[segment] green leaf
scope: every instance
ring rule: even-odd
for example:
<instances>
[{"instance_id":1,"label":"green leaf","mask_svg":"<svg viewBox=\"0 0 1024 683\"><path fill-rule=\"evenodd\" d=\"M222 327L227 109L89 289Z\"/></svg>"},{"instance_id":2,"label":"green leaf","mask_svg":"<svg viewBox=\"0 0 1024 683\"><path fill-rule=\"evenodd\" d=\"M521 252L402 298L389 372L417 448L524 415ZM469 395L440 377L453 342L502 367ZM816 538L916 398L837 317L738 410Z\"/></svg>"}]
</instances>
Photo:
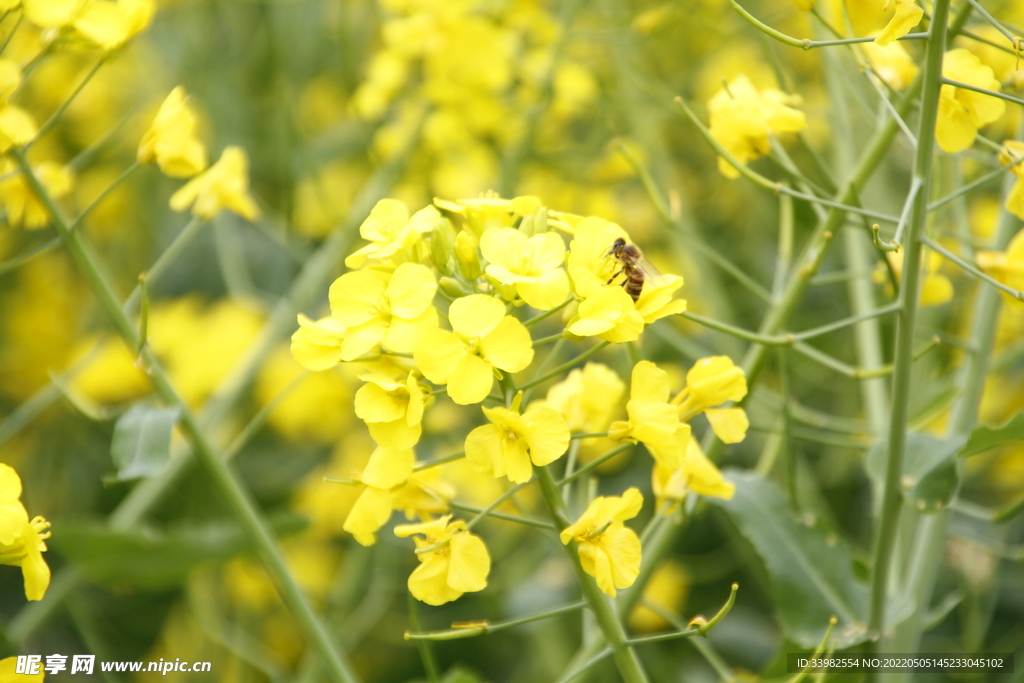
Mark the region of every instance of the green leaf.
<instances>
[{"instance_id":1,"label":"green leaf","mask_svg":"<svg viewBox=\"0 0 1024 683\"><path fill-rule=\"evenodd\" d=\"M163 531L150 528L130 531L114 531L101 521L58 521L54 525L55 532L48 542L80 572L93 581L126 582L146 588L160 588L181 583L191 569L202 562L224 560L254 548L239 525L233 521L220 521L174 527ZM290 515L274 519L271 525L277 534L293 533L308 524L303 516Z\"/></svg>"},{"instance_id":2,"label":"green leaf","mask_svg":"<svg viewBox=\"0 0 1024 683\"><path fill-rule=\"evenodd\" d=\"M854 576L850 551L844 543L816 528L809 527L794 518L783 495L774 483L752 472L728 470L725 476L737 486L734 497L729 501L707 498L708 502L726 511L738 529L764 561L771 578L775 609L786 638L809 650L816 647L825 633L830 617L837 616L838 623L833 635L838 639L838 650L862 642L867 638L865 621L867 590Z\"/></svg>"},{"instance_id":3,"label":"green leaf","mask_svg":"<svg viewBox=\"0 0 1024 683\"><path fill-rule=\"evenodd\" d=\"M112 459L118 470L114 480L120 481L154 476L163 470L170 457L171 434L179 415L179 409L165 409L144 405L136 405L123 414L116 422L111 447Z\"/></svg>"},{"instance_id":4,"label":"green leaf","mask_svg":"<svg viewBox=\"0 0 1024 683\"><path fill-rule=\"evenodd\" d=\"M956 463L956 456L963 446L965 439L961 437L938 438L918 432L908 432L901 481L901 488L909 503L921 512L928 513L937 512L949 504L959 483L959 476ZM875 485L877 491L881 490L885 477L886 460L888 452L888 440L882 439L869 452L866 462L867 473Z\"/></svg>"},{"instance_id":5,"label":"green leaf","mask_svg":"<svg viewBox=\"0 0 1024 683\"><path fill-rule=\"evenodd\" d=\"M1008 443L1024 441L1024 410L1016 415L1003 425L996 428L991 428L984 426L977 427L971 434L965 446L959 453L960 457L968 457L997 447Z\"/></svg>"}]
</instances>

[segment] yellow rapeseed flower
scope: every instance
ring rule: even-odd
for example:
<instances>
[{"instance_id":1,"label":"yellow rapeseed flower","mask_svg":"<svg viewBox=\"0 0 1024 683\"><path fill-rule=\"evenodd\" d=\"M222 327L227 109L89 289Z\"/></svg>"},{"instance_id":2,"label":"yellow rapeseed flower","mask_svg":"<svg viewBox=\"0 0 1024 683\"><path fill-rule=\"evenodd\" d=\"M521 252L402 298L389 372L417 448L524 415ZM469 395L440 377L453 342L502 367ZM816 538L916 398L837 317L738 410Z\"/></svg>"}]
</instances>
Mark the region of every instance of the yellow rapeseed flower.
<instances>
[{"instance_id":1,"label":"yellow rapeseed flower","mask_svg":"<svg viewBox=\"0 0 1024 683\"><path fill-rule=\"evenodd\" d=\"M655 459L671 469L677 469L682 461L685 439L689 439L690 427L680 422L678 409L669 402L670 389L667 373L649 361L640 361L632 370L630 399L627 403L628 420L613 422L608 431L609 438L619 441L643 442Z\"/></svg>"},{"instance_id":2,"label":"yellow rapeseed flower","mask_svg":"<svg viewBox=\"0 0 1024 683\"><path fill-rule=\"evenodd\" d=\"M25 18L31 23L41 28L60 28L71 24L85 6L88 0L23 0L22 7Z\"/></svg>"},{"instance_id":3,"label":"yellow rapeseed flower","mask_svg":"<svg viewBox=\"0 0 1024 683\"><path fill-rule=\"evenodd\" d=\"M940 148L947 153L956 153L967 149L973 145L979 128L1000 118L1005 110L1005 103L1000 99L948 84L942 84L936 126L936 139ZM981 62L979 58L965 49L960 48L945 52L943 63L943 77L993 91L999 91L1001 86L992 69Z\"/></svg>"},{"instance_id":4,"label":"yellow rapeseed flower","mask_svg":"<svg viewBox=\"0 0 1024 683\"><path fill-rule=\"evenodd\" d=\"M345 327L330 316L314 321L302 314L298 314L299 329L291 336L291 351L293 356L304 368L314 371L326 370L338 364L341 360Z\"/></svg>"},{"instance_id":5,"label":"yellow rapeseed flower","mask_svg":"<svg viewBox=\"0 0 1024 683\"><path fill-rule=\"evenodd\" d=\"M922 258L924 267L921 287L920 306L937 306L948 302L953 298L954 291L952 283L947 277L939 272L942 261L941 255L929 250ZM906 253L902 252L886 252L885 257L898 283L901 278ZM887 289L891 289L885 265L880 262L873 275L875 282L883 282L887 284Z\"/></svg>"},{"instance_id":6,"label":"yellow rapeseed flower","mask_svg":"<svg viewBox=\"0 0 1024 683\"><path fill-rule=\"evenodd\" d=\"M22 567L25 593L28 600L37 601L43 598L50 581L50 570L40 554L47 549L44 540L50 536L49 523L42 517L29 518L20 498L22 490L20 477L11 466L0 463L0 564Z\"/></svg>"},{"instance_id":7,"label":"yellow rapeseed flower","mask_svg":"<svg viewBox=\"0 0 1024 683\"><path fill-rule=\"evenodd\" d=\"M643 497L636 488L630 488L621 496L596 497L577 521L560 532L560 539L564 545L575 539L579 547L579 555L584 571L595 578L600 589L609 596L614 597L617 589L623 589L632 585L639 573L641 560L641 544L635 532L622 523L636 516L642 507Z\"/></svg>"},{"instance_id":8,"label":"yellow rapeseed flower","mask_svg":"<svg viewBox=\"0 0 1024 683\"><path fill-rule=\"evenodd\" d=\"M413 449L394 450L378 447L371 455L369 461L357 478L366 486L351 509L342 528L351 534L361 545L368 546L375 543L375 532L387 523L392 511L392 489L402 486L412 473L415 460Z\"/></svg>"},{"instance_id":9,"label":"yellow rapeseed flower","mask_svg":"<svg viewBox=\"0 0 1024 683\"><path fill-rule=\"evenodd\" d=\"M619 285L607 285L591 292L579 305L576 314L566 323L566 329L571 333L580 337L597 336L612 343L623 343L637 340L644 329L644 317L637 311L631 296Z\"/></svg>"},{"instance_id":10,"label":"yellow rapeseed flower","mask_svg":"<svg viewBox=\"0 0 1024 683\"><path fill-rule=\"evenodd\" d=\"M571 432L592 433L602 432L606 430L625 390L625 384L615 371L603 364L590 362L583 367L572 370L564 380L551 386L545 399L532 402L530 407L543 407L555 410L562 414Z\"/></svg>"},{"instance_id":11,"label":"yellow rapeseed flower","mask_svg":"<svg viewBox=\"0 0 1024 683\"><path fill-rule=\"evenodd\" d=\"M983 271L1007 286L1020 291L1024 291L1024 231L1020 231L1010 242L1004 252L980 251L975 255L976 262Z\"/></svg>"},{"instance_id":12,"label":"yellow rapeseed flower","mask_svg":"<svg viewBox=\"0 0 1024 683\"><path fill-rule=\"evenodd\" d=\"M879 77L892 88L900 91L907 87L918 75L919 69L917 65L900 42L894 42L884 46L874 43L865 43L860 46L872 67Z\"/></svg>"},{"instance_id":13,"label":"yellow rapeseed flower","mask_svg":"<svg viewBox=\"0 0 1024 683\"><path fill-rule=\"evenodd\" d=\"M0 153L4 153L13 146L26 144L34 138L38 130L35 121L30 114L13 104L2 102L0 106Z\"/></svg>"},{"instance_id":14,"label":"yellow rapeseed flower","mask_svg":"<svg viewBox=\"0 0 1024 683\"><path fill-rule=\"evenodd\" d=\"M436 330L423 336L413 351L414 361L425 377L436 384L447 384L448 395L456 404L465 405L478 403L486 397L492 387L495 369L513 373L523 370L532 362L534 353L529 332L518 319L505 315L505 306L498 299L482 294L476 294L455 300L451 305L448 314L453 331Z\"/></svg>"},{"instance_id":15,"label":"yellow rapeseed flower","mask_svg":"<svg viewBox=\"0 0 1024 683\"><path fill-rule=\"evenodd\" d=\"M705 414L715 434L725 443L729 444L741 442L745 437L749 424L745 411L741 408L715 408L729 401L740 401L747 393L747 385L744 371L735 365L731 359L725 356L714 356L698 360L687 374L687 386L672 400L678 407L681 421L687 422L701 412Z\"/></svg>"},{"instance_id":16,"label":"yellow rapeseed flower","mask_svg":"<svg viewBox=\"0 0 1024 683\"><path fill-rule=\"evenodd\" d=\"M223 151L219 160L204 172L191 180L173 194L170 200L170 208L181 213L191 206L193 214L207 220L214 218L222 209L227 209L251 221L256 219L260 212L255 202L249 194L248 157L242 147L230 146Z\"/></svg>"},{"instance_id":17,"label":"yellow rapeseed flower","mask_svg":"<svg viewBox=\"0 0 1024 683\"><path fill-rule=\"evenodd\" d=\"M19 225L27 229L39 229L48 225L50 218L46 209L25 181L24 177L10 161L5 166L5 173L11 175L0 183L0 196L6 209L8 222L12 225ZM60 199L70 194L74 184L74 175L70 168L47 160L34 169L34 173L51 198Z\"/></svg>"},{"instance_id":18,"label":"yellow rapeseed flower","mask_svg":"<svg viewBox=\"0 0 1024 683\"><path fill-rule=\"evenodd\" d=\"M608 285L619 266L618 262L609 255L609 250L618 238L631 242L625 230L616 224L597 217L591 216L580 221L574 230L567 262L567 270L572 283L574 293L581 298L585 298Z\"/></svg>"},{"instance_id":19,"label":"yellow rapeseed flower","mask_svg":"<svg viewBox=\"0 0 1024 683\"><path fill-rule=\"evenodd\" d=\"M745 74L738 74L708 102L710 134L742 164L746 164L770 152L770 136L787 132L796 132L806 128L805 114L788 105L799 103L797 99L774 89L767 89L759 92ZM728 178L736 178L740 173L726 159L718 158L719 171Z\"/></svg>"},{"instance_id":20,"label":"yellow rapeseed flower","mask_svg":"<svg viewBox=\"0 0 1024 683\"><path fill-rule=\"evenodd\" d=\"M354 406L355 414L366 423L373 438L380 446L392 449L410 448L419 441L422 430L421 422L425 406L425 397L415 372L410 372L403 382L377 373L362 375L360 379L367 383L356 392Z\"/></svg>"},{"instance_id":21,"label":"yellow rapeseed flower","mask_svg":"<svg viewBox=\"0 0 1024 683\"><path fill-rule=\"evenodd\" d=\"M550 309L564 301L569 292L569 283L565 272L561 267L565 257L565 245L558 233L546 232L528 237L522 232L513 228L497 228L488 230L480 238L480 251L489 264L486 268L486 273L500 283L506 285L513 285L520 298L532 307L542 310Z\"/></svg>"},{"instance_id":22,"label":"yellow rapeseed flower","mask_svg":"<svg viewBox=\"0 0 1024 683\"><path fill-rule=\"evenodd\" d=\"M1017 141L1008 140L1003 142L1003 148L1000 152L999 159L1003 165L1012 166L1011 171L1018 177L1007 198L1005 206L1006 210L1024 220L1024 143Z\"/></svg>"},{"instance_id":23,"label":"yellow rapeseed flower","mask_svg":"<svg viewBox=\"0 0 1024 683\"><path fill-rule=\"evenodd\" d=\"M142 163L157 163L161 171L168 176L185 178L193 176L203 171L208 163L206 148L196 137L197 117L190 104L185 89L181 86L174 88L161 105L151 126L141 139L137 154L138 161Z\"/></svg>"},{"instance_id":24,"label":"yellow rapeseed flower","mask_svg":"<svg viewBox=\"0 0 1024 683\"><path fill-rule=\"evenodd\" d=\"M730 500L735 493L735 486L724 478L721 472L705 455L696 440L691 436L687 443L681 465L674 470L656 462L652 472L652 488L659 506L667 505L669 510L674 509L685 498L687 491L700 495Z\"/></svg>"},{"instance_id":25,"label":"yellow rapeseed flower","mask_svg":"<svg viewBox=\"0 0 1024 683\"><path fill-rule=\"evenodd\" d=\"M491 563L489 554L482 540L468 531L464 522L460 520L450 522L451 514L432 521L395 527L395 534L403 538L415 535L424 535L423 539L416 537L417 554L420 564L409 577L407 586L415 598L430 605L441 605L459 598L463 593L483 590L486 586Z\"/></svg>"},{"instance_id":26,"label":"yellow rapeseed flower","mask_svg":"<svg viewBox=\"0 0 1024 683\"><path fill-rule=\"evenodd\" d=\"M148 27L155 11L155 0L92 0L74 21L73 25L76 31L103 49L109 51L117 48Z\"/></svg>"},{"instance_id":27,"label":"yellow rapeseed flower","mask_svg":"<svg viewBox=\"0 0 1024 683\"><path fill-rule=\"evenodd\" d=\"M889 22L876 38L874 42L883 47L909 33L911 29L919 23L925 11L912 0L895 0L895 14ZM889 1L887 0L884 9L888 9Z\"/></svg>"},{"instance_id":28,"label":"yellow rapeseed flower","mask_svg":"<svg viewBox=\"0 0 1024 683\"><path fill-rule=\"evenodd\" d=\"M673 299L673 295L683 284L683 277L676 275L661 275L658 279L645 281L640 294L635 304L635 308L643 319L645 324L650 324L659 319L684 312L687 306L686 299Z\"/></svg>"},{"instance_id":29,"label":"yellow rapeseed flower","mask_svg":"<svg viewBox=\"0 0 1024 683\"><path fill-rule=\"evenodd\" d=\"M499 407L482 409L490 424L479 426L469 433L465 442L466 458L477 471L495 477L507 476L513 483L523 483L529 481L532 475L531 461L538 466L544 466L557 459L566 452L570 439L569 429L563 416L558 412L549 408L532 407L520 415L519 410L520 393L510 409Z\"/></svg>"},{"instance_id":30,"label":"yellow rapeseed flower","mask_svg":"<svg viewBox=\"0 0 1024 683\"><path fill-rule=\"evenodd\" d=\"M34 674L17 673L17 656L11 656L0 661L0 683L42 683L45 677L45 671L42 665L39 666L38 671Z\"/></svg>"},{"instance_id":31,"label":"yellow rapeseed flower","mask_svg":"<svg viewBox=\"0 0 1024 683\"><path fill-rule=\"evenodd\" d=\"M413 263L403 263L392 273L375 270L360 270L344 274L331 285L329 295L333 317L337 323L347 328L342 342L341 360L350 361L382 347L393 352L410 353L423 336L436 329L438 324L437 313L432 304L437 285L433 275L425 266Z\"/></svg>"},{"instance_id":32,"label":"yellow rapeseed flower","mask_svg":"<svg viewBox=\"0 0 1024 683\"><path fill-rule=\"evenodd\" d=\"M360 236L371 242L347 257L344 264L350 268L362 268L368 259L377 261L394 257L402 251L412 248L423 234L430 232L439 225L442 219L436 208L432 206L425 207L410 217L406 205L397 199L383 199L378 201L367 218L360 227Z\"/></svg>"}]
</instances>

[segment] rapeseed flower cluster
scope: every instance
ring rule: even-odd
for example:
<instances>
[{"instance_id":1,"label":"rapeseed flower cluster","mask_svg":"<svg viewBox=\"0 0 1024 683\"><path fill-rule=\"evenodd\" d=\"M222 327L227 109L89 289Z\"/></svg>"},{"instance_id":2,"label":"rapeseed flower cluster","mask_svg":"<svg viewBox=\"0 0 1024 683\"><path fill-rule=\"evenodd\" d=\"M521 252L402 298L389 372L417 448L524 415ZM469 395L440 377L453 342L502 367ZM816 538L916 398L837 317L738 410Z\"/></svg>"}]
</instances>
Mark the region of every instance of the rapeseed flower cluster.
<instances>
[{"instance_id":1,"label":"rapeseed flower cluster","mask_svg":"<svg viewBox=\"0 0 1024 683\"><path fill-rule=\"evenodd\" d=\"M441 468L416 454L433 405L468 406L479 424L464 437L463 451L441 461L463 458L481 476L525 485L535 479L535 471L562 459L574 440L616 444L643 443L655 458L658 499L679 501L687 490L704 495L731 497L731 486L692 441L690 422L701 413L726 444L742 440L748 427L744 410L723 404L742 400L747 391L743 372L724 357L704 358L689 371L686 385L673 399L667 372L648 360L635 363L625 421L616 419L625 385L615 370L601 362L570 369L567 378L551 386L545 398L523 405L528 389L517 389L518 377L543 355L548 366L565 343L591 348L636 342L647 325L685 310L687 302L674 296L684 283L679 275L645 275L639 294L626 292L626 268L635 276L642 264L623 261L612 253L613 244L631 242L624 228L598 217L583 217L546 208L534 196L506 199L490 194L474 199L440 200L414 213L396 199L380 200L359 230L366 241L345 260L351 269L329 287L330 315L315 320L301 314L292 341L292 356L308 370L323 371L348 362L362 366L353 407L375 445L364 465L342 480L359 491L342 524L361 544L372 544L395 509L421 521L394 529L400 537L416 535L420 564L408 581L413 596L429 604L440 604L485 587L491 561L482 540L468 531L476 522L453 521L448 504L456 492L437 475ZM576 542L584 569L609 595L631 584L638 573L640 549L636 534L622 524L639 512L643 497L633 488L622 497L597 498L576 524L562 532L563 543ZM561 329L561 333L539 340L530 333L540 324Z\"/></svg>"}]
</instances>

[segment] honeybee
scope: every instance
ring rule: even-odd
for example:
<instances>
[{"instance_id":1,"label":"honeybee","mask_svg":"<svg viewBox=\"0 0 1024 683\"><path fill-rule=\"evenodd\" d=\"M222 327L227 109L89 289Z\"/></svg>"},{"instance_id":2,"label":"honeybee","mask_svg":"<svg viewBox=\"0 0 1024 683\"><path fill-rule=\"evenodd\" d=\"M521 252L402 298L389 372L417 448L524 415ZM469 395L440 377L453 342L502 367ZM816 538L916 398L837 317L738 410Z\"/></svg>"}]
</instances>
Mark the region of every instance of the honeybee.
<instances>
[{"instance_id":1,"label":"honeybee","mask_svg":"<svg viewBox=\"0 0 1024 683\"><path fill-rule=\"evenodd\" d=\"M662 277L655 267L645 259L640 249L634 245L626 242L624 238L618 237L608 251L606 256L615 258L621 266L606 283L610 284L622 275L621 285L636 303L641 293L645 282L653 281Z\"/></svg>"}]
</instances>

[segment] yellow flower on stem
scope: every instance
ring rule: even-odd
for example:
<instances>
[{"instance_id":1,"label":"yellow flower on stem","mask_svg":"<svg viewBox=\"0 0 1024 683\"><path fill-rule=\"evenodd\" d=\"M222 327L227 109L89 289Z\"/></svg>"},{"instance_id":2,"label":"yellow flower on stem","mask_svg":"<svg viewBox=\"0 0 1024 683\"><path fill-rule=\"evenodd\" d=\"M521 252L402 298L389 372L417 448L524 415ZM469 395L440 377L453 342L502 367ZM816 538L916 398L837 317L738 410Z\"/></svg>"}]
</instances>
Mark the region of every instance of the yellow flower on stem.
<instances>
[{"instance_id":1,"label":"yellow flower on stem","mask_svg":"<svg viewBox=\"0 0 1024 683\"><path fill-rule=\"evenodd\" d=\"M574 292L578 297L585 298L608 285L619 266L617 260L609 255L609 251L617 239L621 238L629 242L628 234L620 226L603 219L591 216L583 219L574 230L567 262L567 268Z\"/></svg>"},{"instance_id":2,"label":"yellow flower on stem","mask_svg":"<svg viewBox=\"0 0 1024 683\"><path fill-rule=\"evenodd\" d=\"M948 302L952 299L954 292L953 286L950 280L939 272L942 262L942 256L935 252L929 250L926 255L922 257L924 263L923 278L921 286L920 306L937 306ZM904 265L905 253L886 252L886 259L897 281L901 280L902 270ZM885 269L885 265L880 263L880 268L875 270L874 279L879 282L888 282L888 275Z\"/></svg>"},{"instance_id":3,"label":"yellow flower on stem","mask_svg":"<svg viewBox=\"0 0 1024 683\"><path fill-rule=\"evenodd\" d=\"M507 476L512 483L524 483L530 480L532 473L531 461L536 466L544 466L556 460L566 452L570 439L569 429L563 416L555 410L541 407L531 407L522 414L518 412L523 393L519 393L510 408L481 408L491 424L479 426L469 433L465 442L466 458L476 471L495 477Z\"/></svg>"},{"instance_id":4,"label":"yellow flower on stem","mask_svg":"<svg viewBox=\"0 0 1024 683\"><path fill-rule=\"evenodd\" d=\"M771 147L770 136L787 132L797 132L807 127L804 113L789 106L798 103L798 99L773 89L758 91L747 76L740 74L734 78L708 102L710 134L744 165L768 153ZM720 172L728 178L738 178L739 172L727 160L719 157L718 164Z\"/></svg>"},{"instance_id":5,"label":"yellow flower on stem","mask_svg":"<svg viewBox=\"0 0 1024 683\"><path fill-rule=\"evenodd\" d=\"M229 146L223 152L219 160L207 170L191 180L173 194L170 200L170 206L174 211L183 212L191 206L193 214L207 220L214 218L222 209L227 209L250 221L255 220L260 214L259 208L249 194L248 159L246 153L241 147Z\"/></svg>"},{"instance_id":6,"label":"yellow flower on stem","mask_svg":"<svg viewBox=\"0 0 1024 683\"><path fill-rule=\"evenodd\" d=\"M999 159L1004 166L1012 166L1011 171L1018 177L1007 198L1005 206L1006 210L1024 220L1024 143L1017 141L1008 140L1003 142L1003 148L1000 152Z\"/></svg>"},{"instance_id":7,"label":"yellow flower on stem","mask_svg":"<svg viewBox=\"0 0 1024 683\"><path fill-rule=\"evenodd\" d=\"M979 128L1000 118L1005 110L1005 104L1001 99L948 84L942 84L936 126L936 139L940 148L947 153L957 153L967 149L973 145ZM987 90L998 91L1002 88L990 67L983 64L978 57L965 49L954 49L945 53L943 63L943 77Z\"/></svg>"},{"instance_id":8,"label":"yellow flower on stem","mask_svg":"<svg viewBox=\"0 0 1024 683\"><path fill-rule=\"evenodd\" d=\"M371 455L368 463L358 478L365 486L349 513L343 525L343 529L352 534L359 543L365 546L375 543L375 532L387 523L392 511L392 489L403 485L412 473L415 459L412 449L392 450L378 447Z\"/></svg>"},{"instance_id":9,"label":"yellow flower on stem","mask_svg":"<svg viewBox=\"0 0 1024 683\"><path fill-rule=\"evenodd\" d=\"M1020 231L1010 242L1004 252L980 251L975 256L978 266L986 273L1007 286L1020 291L1024 291L1024 231Z\"/></svg>"},{"instance_id":10,"label":"yellow flower on stem","mask_svg":"<svg viewBox=\"0 0 1024 683\"><path fill-rule=\"evenodd\" d=\"M539 407L554 409L563 415L571 432L596 433L606 430L625 390L624 383L615 371L603 364L590 362L583 367L572 370L564 380L551 386L545 398L531 403L530 408Z\"/></svg>"},{"instance_id":11,"label":"yellow flower on stem","mask_svg":"<svg viewBox=\"0 0 1024 683\"><path fill-rule=\"evenodd\" d=\"M391 449L403 449L412 447L419 441L422 430L421 422L425 406L425 396L414 372L410 372L404 381L397 381L383 374L367 374L360 377L366 384L357 391L354 398L354 409L357 416L367 423L371 436L378 445Z\"/></svg>"},{"instance_id":12,"label":"yellow flower on stem","mask_svg":"<svg viewBox=\"0 0 1024 683\"><path fill-rule=\"evenodd\" d=\"M560 539L564 545L574 539L578 545L581 563L584 571L595 578L600 590L614 598L617 590L631 586L639 574L641 559L641 544L635 532L622 523L636 516L642 507L643 497L636 488L629 488L621 497L611 496L596 497L577 521L560 532Z\"/></svg>"},{"instance_id":13,"label":"yellow flower on stem","mask_svg":"<svg viewBox=\"0 0 1024 683\"><path fill-rule=\"evenodd\" d=\"M19 107L5 102L0 105L0 153L4 153L13 146L26 144L34 138L38 130L35 122L31 115Z\"/></svg>"},{"instance_id":14,"label":"yellow flower on stem","mask_svg":"<svg viewBox=\"0 0 1024 683\"><path fill-rule=\"evenodd\" d=\"M71 24L85 6L87 0L23 0L22 5L25 18L31 23L41 28L59 28Z\"/></svg>"},{"instance_id":15,"label":"yellow flower on stem","mask_svg":"<svg viewBox=\"0 0 1024 683\"><path fill-rule=\"evenodd\" d=\"M342 345L346 328L330 316L314 321L302 314L298 314L298 320L300 327L291 337L291 352L296 361L305 368L314 371L327 370L341 362Z\"/></svg>"},{"instance_id":16,"label":"yellow flower on stem","mask_svg":"<svg viewBox=\"0 0 1024 683\"><path fill-rule=\"evenodd\" d=\"M184 178L193 176L203 171L208 163L206 148L196 137L197 117L189 103L185 89L179 86L174 88L161 105L151 126L141 139L137 154L137 158L140 163L157 163L160 169L165 175Z\"/></svg>"},{"instance_id":17,"label":"yellow flower on stem","mask_svg":"<svg viewBox=\"0 0 1024 683\"><path fill-rule=\"evenodd\" d=\"M119 47L149 26L155 10L155 0L93 0L75 20L73 24L76 31L103 49L109 51Z\"/></svg>"},{"instance_id":18,"label":"yellow flower on stem","mask_svg":"<svg viewBox=\"0 0 1024 683\"><path fill-rule=\"evenodd\" d=\"M529 237L515 228L495 228L485 231L480 240L480 250L489 264L486 268L486 274L503 285L513 285L520 298L532 307L542 310L547 310L563 302L569 292L569 283L565 272L561 267L565 257L565 246L561 237L555 232L546 232Z\"/></svg>"},{"instance_id":19,"label":"yellow flower on stem","mask_svg":"<svg viewBox=\"0 0 1024 683\"><path fill-rule=\"evenodd\" d=\"M696 440L691 436L688 440L680 466L674 470L656 462L652 472L652 486L659 508L665 505L670 512L683 500L689 491L700 495L728 500L734 496L735 486L726 480L718 469L705 455Z\"/></svg>"},{"instance_id":20,"label":"yellow flower on stem","mask_svg":"<svg viewBox=\"0 0 1024 683\"><path fill-rule=\"evenodd\" d=\"M455 486L443 479L440 466L417 472L413 472L401 486L392 489L392 508L403 512L406 518L411 520L415 518L428 519L433 515L445 513L449 508L448 502L456 496Z\"/></svg>"},{"instance_id":21,"label":"yellow flower on stem","mask_svg":"<svg viewBox=\"0 0 1024 683\"><path fill-rule=\"evenodd\" d=\"M425 266L413 263L403 263L392 273L375 270L354 271L341 276L331 286L329 292L332 314L337 323L347 327L341 350L341 360L351 361L382 346L389 351L404 353L411 352L419 340L438 327L437 313L432 304L437 285L433 275Z\"/></svg>"},{"instance_id":22,"label":"yellow flower on stem","mask_svg":"<svg viewBox=\"0 0 1024 683\"><path fill-rule=\"evenodd\" d=\"M727 356L715 356L698 360L687 374L687 385L672 401L677 405L680 418L683 422L687 422L701 412L705 414L715 434L725 443L729 444L741 442L745 437L749 424L745 411L741 408L714 408L729 401L740 401L747 393L747 385L744 371L738 367Z\"/></svg>"},{"instance_id":23,"label":"yellow flower on stem","mask_svg":"<svg viewBox=\"0 0 1024 683\"><path fill-rule=\"evenodd\" d=\"M912 0L895 0L895 14L883 30L879 33L874 42L883 47L909 33L911 29L919 23L925 11ZM887 0L883 9L888 9L889 1Z\"/></svg>"},{"instance_id":24,"label":"yellow flower on stem","mask_svg":"<svg viewBox=\"0 0 1024 683\"><path fill-rule=\"evenodd\" d=\"M360 236L371 242L346 258L345 265L350 268L362 268L368 259L377 261L393 257L401 251L413 247L423 234L428 233L440 225L442 218L435 207L429 206L417 212L410 218L407 207L401 201L394 199L382 199L377 202L370 214L360 227Z\"/></svg>"},{"instance_id":25,"label":"yellow flower on stem","mask_svg":"<svg viewBox=\"0 0 1024 683\"><path fill-rule=\"evenodd\" d=\"M918 67L904 47L898 41L885 46L874 43L865 43L860 46L876 74L886 83L895 90L902 91L916 78L919 72Z\"/></svg>"},{"instance_id":26,"label":"yellow flower on stem","mask_svg":"<svg viewBox=\"0 0 1024 683\"><path fill-rule=\"evenodd\" d=\"M609 438L619 441L643 442L656 460L671 469L678 469L683 456L683 445L691 432L689 426L680 422L678 409L669 402L670 390L667 373L649 361L641 361L634 366L631 379L631 395L626 407L629 420L613 422L608 431Z\"/></svg>"},{"instance_id":27,"label":"yellow flower on stem","mask_svg":"<svg viewBox=\"0 0 1024 683\"><path fill-rule=\"evenodd\" d=\"M676 275L663 275L656 279L645 281L640 294L635 304L636 311L642 316L645 324L650 324L659 319L686 311L687 303L685 299L674 299L673 295L683 284L683 278Z\"/></svg>"},{"instance_id":28,"label":"yellow flower on stem","mask_svg":"<svg viewBox=\"0 0 1024 683\"><path fill-rule=\"evenodd\" d=\"M644 318L637 310L631 297L620 285L609 285L593 291L578 306L576 314L567 323L566 330L579 337L596 336L613 343L623 343L637 340L644 329Z\"/></svg>"},{"instance_id":29,"label":"yellow flower on stem","mask_svg":"<svg viewBox=\"0 0 1024 683\"><path fill-rule=\"evenodd\" d=\"M448 314L453 331L435 330L424 335L413 350L414 361L425 377L436 384L447 384L448 395L456 404L467 405L481 402L490 393L496 369L514 373L525 369L532 361L534 353L529 332L518 319L505 315L505 307L500 300L483 294L475 294L455 300L451 305Z\"/></svg>"},{"instance_id":30,"label":"yellow flower on stem","mask_svg":"<svg viewBox=\"0 0 1024 683\"><path fill-rule=\"evenodd\" d=\"M19 225L27 229L38 229L49 225L49 214L34 192L25 181L23 176L14 165L9 162L5 165L5 173L11 176L0 182L0 196L6 209L8 222L13 225ZM35 175L53 199L60 199L70 194L74 184L74 175L69 167L47 161L42 163L34 169Z\"/></svg>"},{"instance_id":31,"label":"yellow flower on stem","mask_svg":"<svg viewBox=\"0 0 1024 683\"><path fill-rule=\"evenodd\" d=\"M465 593L483 590L486 586L491 563L489 554L482 540L468 531L465 522L458 520L451 522L451 514L432 521L419 524L402 525L395 528L396 536L403 538L415 535L423 535L414 539L420 564L408 578L408 587L414 598L431 605L440 605L455 600Z\"/></svg>"},{"instance_id":32,"label":"yellow flower on stem","mask_svg":"<svg viewBox=\"0 0 1024 683\"><path fill-rule=\"evenodd\" d=\"M50 536L49 523L42 517L29 518L20 498L22 490L20 477L11 466L0 463L0 564L21 567L26 598L31 601L42 600L50 581L50 570L40 554L47 549L44 540Z\"/></svg>"}]
</instances>

